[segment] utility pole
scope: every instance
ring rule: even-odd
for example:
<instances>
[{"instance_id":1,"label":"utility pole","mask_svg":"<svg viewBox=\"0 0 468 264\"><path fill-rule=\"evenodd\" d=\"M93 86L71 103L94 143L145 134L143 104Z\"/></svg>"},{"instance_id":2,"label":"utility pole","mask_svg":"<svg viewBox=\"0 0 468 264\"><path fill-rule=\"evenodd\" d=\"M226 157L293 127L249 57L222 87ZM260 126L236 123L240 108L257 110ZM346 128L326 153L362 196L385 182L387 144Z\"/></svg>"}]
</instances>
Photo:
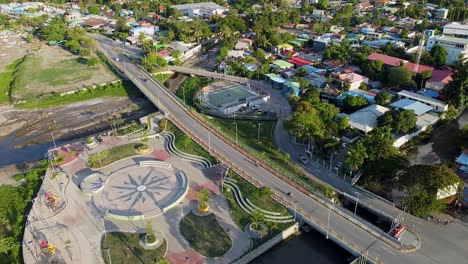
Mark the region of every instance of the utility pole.
<instances>
[{"instance_id":1,"label":"utility pole","mask_svg":"<svg viewBox=\"0 0 468 264\"><path fill-rule=\"evenodd\" d=\"M355 207L354 214L356 214L359 200L359 197L360 193L359 192L355 192L355 193L357 196Z\"/></svg>"},{"instance_id":2,"label":"utility pole","mask_svg":"<svg viewBox=\"0 0 468 264\"><path fill-rule=\"evenodd\" d=\"M210 136L211 132L209 132L208 135L208 142L209 152L211 155L211 143Z\"/></svg>"},{"instance_id":3,"label":"utility pole","mask_svg":"<svg viewBox=\"0 0 468 264\"><path fill-rule=\"evenodd\" d=\"M295 201L294 204L294 221L296 221L297 209L297 205L298 201Z\"/></svg>"},{"instance_id":4,"label":"utility pole","mask_svg":"<svg viewBox=\"0 0 468 264\"><path fill-rule=\"evenodd\" d=\"M238 127L236 122L234 122L235 128L236 128L235 133L236 145L238 145Z\"/></svg>"},{"instance_id":5,"label":"utility pole","mask_svg":"<svg viewBox=\"0 0 468 264\"><path fill-rule=\"evenodd\" d=\"M258 137L257 140L259 144L260 142L259 138L260 136L260 129L262 124L260 121L258 124Z\"/></svg>"},{"instance_id":6,"label":"utility pole","mask_svg":"<svg viewBox=\"0 0 468 264\"><path fill-rule=\"evenodd\" d=\"M183 202L182 201L178 204L180 205L181 219L182 219L184 215L183 212Z\"/></svg>"},{"instance_id":7,"label":"utility pole","mask_svg":"<svg viewBox=\"0 0 468 264\"><path fill-rule=\"evenodd\" d=\"M334 203L330 208L329 206L328 219L327 226L326 235L326 239L329 239L329 231L330 221L330 217L331 211L334 206Z\"/></svg>"}]
</instances>

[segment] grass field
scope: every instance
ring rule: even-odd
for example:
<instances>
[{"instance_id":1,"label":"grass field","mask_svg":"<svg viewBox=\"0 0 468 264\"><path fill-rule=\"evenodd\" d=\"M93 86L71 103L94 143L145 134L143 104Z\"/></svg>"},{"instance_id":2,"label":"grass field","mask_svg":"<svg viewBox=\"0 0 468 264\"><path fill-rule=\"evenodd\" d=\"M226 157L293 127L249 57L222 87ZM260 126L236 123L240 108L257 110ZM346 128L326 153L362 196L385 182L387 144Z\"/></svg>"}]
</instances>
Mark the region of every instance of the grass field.
<instances>
[{"instance_id":1,"label":"grass field","mask_svg":"<svg viewBox=\"0 0 468 264\"><path fill-rule=\"evenodd\" d=\"M157 249L147 250L139 245L139 241L145 234L136 234L113 232L106 235L103 240L101 246L105 263L121 264L134 263L139 263L150 264L157 263L164 258L164 254L166 253L167 245L166 241L159 247ZM107 254L108 253L104 249L109 247L109 254L111 258L111 263Z\"/></svg>"},{"instance_id":2,"label":"grass field","mask_svg":"<svg viewBox=\"0 0 468 264\"><path fill-rule=\"evenodd\" d=\"M153 74L152 74L154 78L164 84L165 81L169 79L172 75L173 74L163 73L155 73Z\"/></svg>"},{"instance_id":3,"label":"grass field","mask_svg":"<svg viewBox=\"0 0 468 264\"><path fill-rule=\"evenodd\" d=\"M192 248L202 255L209 257L219 257L228 252L232 245L232 242L229 236L219 224L216 219L215 215L211 214L207 216L200 217L190 213L184 217L180 225L180 231Z\"/></svg>"},{"instance_id":4,"label":"grass field","mask_svg":"<svg viewBox=\"0 0 468 264\"><path fill-rule=\"evenodd\" d=\"M4 103L9 101L9 95L10 85L13 79L13 76L14 70L17 64L21 62L21 59L15 61L7 66L3 72L0 72L0 104Z\"/></svg>"},{"instance_id":5,"label":"grass field","mask_svg":"<svg viewBox=\"0 0 468 264\"><path fill-rule=\"evenodd\" d=\"M102 152L91 154L88 160L88 165L92 168L97 168L106 166L116 161L129 157L137 155L136 151L138 147L140 147L144 144L138 143L134 143L130 144L127 144L115 147L109 150L102 151Z\"/></svg>"}]
</instances>

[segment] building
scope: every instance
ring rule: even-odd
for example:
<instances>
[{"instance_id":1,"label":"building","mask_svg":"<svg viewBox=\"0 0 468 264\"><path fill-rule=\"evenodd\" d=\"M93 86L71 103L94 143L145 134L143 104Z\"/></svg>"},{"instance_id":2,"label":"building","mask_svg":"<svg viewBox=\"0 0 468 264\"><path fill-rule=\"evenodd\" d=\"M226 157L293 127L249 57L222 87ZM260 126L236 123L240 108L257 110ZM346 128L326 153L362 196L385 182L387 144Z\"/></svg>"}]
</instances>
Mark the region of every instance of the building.
<instances>
[{"instance_id":1,"label":"building","mask_svg":"<svg viewBox=\"0 0 468 264\"><path fill-rule=\"evenodd\" d=\"M357 129L365 133L367 133L371 131L378 126L378 121L376 120L381 116L390 109L379 105L374 104L359 110L349 115L349 123L350 127Z\"/></svg>"},{"instance_id":2,"label":"building","mask_svg":"<svg viewBox=\"0 0 468 264\"><path fill-rule=\"evenodd\" d=\"M433 111L438 112L444 112L448 110L448 105L445 103L439 100L429 97L416 93L411 92L404 90L397 93L399 99L404 99L406 98L418 101L431 107L432 107Z\"/></svg>"},{"instance_id":3,"label":"building","mask_svg":"<svg viewBox=\"0 0 468 264\"><path fill-rule=\"evenodd\" d=\"M414 112L416 116L420 116L432 110L432 107L417 101L409 99L405 98L407 99L402 99L390 104L390 107L395 109L410 110L414 111Z\"/></svg>"},{"instance_id":4,"label":"building","mask_svg":"<svg viewBox=\"0 0 468 264\"><path fill-rule=\"evenodd\" d=\"M447 17L449 10L444 8L439 8L434 11L434 18L443 20L446 19L447 19Z\"/></svg>"},{"instance_id":5,"label":"building","mask_svg":"<svg viewBox=\"0 0 468 264\"><path fill-rule=\"evenodd\" d=\"M220 15L227 11L227 8L221 6L213 2L203 2L199 3L193 3L177 5L172 5L171 8L173 8L179 11L186 16L192 17L199 16L203 17L204 16L209 16Z\"/></svg>"},{"instance_id":6,"label":"building","mask_svg":"<svg viewBox=\"0 0 468 264\"><path fill-rule=\"evenodd\" d=\"M369 80L369 78L358 74L356 73L350 72L352 73L344 73L337 75L335 75L335 80L343 85L345 83L349 83L350 85L350 90L358 90L362 82L363 83L368 84Z\"/></svg>"},{"instance_id":7,"label":"building","mask_svg":"<svg viewBox=\"0 0 468 264\"><path fill-rule=\"evenodd\" d=\"M426 81L426 83L425 88L428 89L436 91L441 91L445 86L446 85L453 80L452 77L452 71L450 70L434 70L432 73L432 77Z\"/></svg>"},{"instance_id":8,"label":"building","mask_svg":"<svg viewBox=\"0 0 468 264\"><path fill-rule=\"evenodd\" d=\"M398 67L402 65L407 68L413 73L416 69L416 64L410 62L406 60L382 54L377 53L373 53L368 56L368 60L375 61L379 60L383 62L384 65L388 67ZM434 68L430 66L420 64L418 68L417 72L420 73L424 71L432 71Z\"/></svg>"},{"instance_id":9,"label":"building","mask_svg":"<svg viewBox=\"0 0 468 264\"><path fill-rule=\"evenodd\" d=\"M150 26L146 27L136 27L131 29L129 34L136 38L140 36L140 34L144 34L146 36L153 37L155 34L155 27L153 26Z\"/></svg>"},{"instance_id":10,"label":"building","mask_svg":"<svg viewBox=\"0 0 468 264\"><path fill-rule=\"evenodd\" d=\"M242 38L240 39L239 39L234 48L236 50L249 50L251 45L253 44L253 40L246 38Z\"/></svg>"},{"instance_id":11,"label":"building","mask_svg":"<svg viewBox=\"0 0 468 264\"><path fill-rule=\"evenodd\" d=\"M424 33L429 36L426 46L426 50L429 51L436 45L439 45L445 48L448 54L447 56L446 63L451 65L455 63L461 57L464 62L468 59L468 24L462 24L455 22L446 24L443 28L443 35L434 35L434 30L428 30Z\"/></svg>"}]
</instances>

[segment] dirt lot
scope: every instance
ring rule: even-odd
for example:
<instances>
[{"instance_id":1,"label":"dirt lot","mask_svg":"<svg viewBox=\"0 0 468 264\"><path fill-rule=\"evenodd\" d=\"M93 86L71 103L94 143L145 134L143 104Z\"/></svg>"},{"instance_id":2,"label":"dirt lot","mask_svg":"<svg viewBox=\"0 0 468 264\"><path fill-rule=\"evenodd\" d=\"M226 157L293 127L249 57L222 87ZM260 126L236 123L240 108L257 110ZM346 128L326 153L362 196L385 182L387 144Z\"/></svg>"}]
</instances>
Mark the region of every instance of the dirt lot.
<instances>
[{"instance_id":1,"label":"dirt lot","mask_svg":"<svg viewBox=\"0 0 468 264\"><path fill-rule=\"evenodd\" d=\"M75 104L44 110L17 110L10 106L4 106L0 107L0 146L1 148L3 138L14 133L17 148L51 141L51 133L52 131L56 139L71 139L78 138L84 135L109 128L109 121L114 116L121 116L125 119L135 119L146 115L157 110L146 98L101 98Z\"/></svg>"}]
</instances>

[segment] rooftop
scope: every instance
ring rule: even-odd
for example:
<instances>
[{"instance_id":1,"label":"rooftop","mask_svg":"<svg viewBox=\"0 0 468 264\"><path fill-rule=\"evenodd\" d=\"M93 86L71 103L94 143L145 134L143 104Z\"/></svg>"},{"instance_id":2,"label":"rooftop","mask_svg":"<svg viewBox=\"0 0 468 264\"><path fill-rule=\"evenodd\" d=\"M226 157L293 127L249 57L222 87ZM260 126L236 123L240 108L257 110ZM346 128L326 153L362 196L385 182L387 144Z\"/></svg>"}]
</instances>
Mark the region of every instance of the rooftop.
<instances>
[{"instance_id":1,"label":"rooftop","mask_svg":"<svg viewBox=\"0 0 468 264\"><path fill-rule=\"evenodd\" d=\"M426 105L420 102L414 100L408 99L402 99L400 100L395 102L391 104L390 103L390 107L400 109L409 110L413 110L417 116L419 116L423 114L432 110L432 107Z\"/></svg>"},{"instance_id":2,"label":"rooftop","mask_svg":"<svg viewBox=\"0 0 468 264\"><path fill-rule=\"evenodd\" d=\"M416 93L404 90L397 93L400 96L408 97L421 102L426 103L437 106L441 107L445 107L446 105L445 103L439 100L429 97Z\"/></svg>"},{"instance_id":3,"label":"rooftop","mask_svg":"<svg viewBox=\"0 0 468 264\"><path fill-rule=\"evenodd\" d=\"M446 84L453 80L451 76L452 75L452 71L450 70L436 70L432 71L432 77L426 82L441 82L445 84Z\"/></svg>"},{"instance_id":4,"label":"rooftop","mask_svg":"<svg viewBox=\"0 0 468 264\"><path fill-rule=\"evenodd\" d=\"M378 105L374 104L357 111L349 116L349 122L350 126L366 133L372 131L378 124L376 119L381 116L386 112L390 110L385 107Z\"/></svg>"},{"instance_id":5,"label":"rooftop","mask_svg":"<svg viewBox=\"0 0 468 264\"><path fill-rule=\"evenodd\" d=\"M435 39L439 41L444 41L451 42L459 44L463 44L464 45L468 44L468 39L463 38L449 37L451 36L437 35L439 36L435 36Z\"/></svg>"},{"instance_id":6,"label":"rooftop","mask_svg":"<svg viewBox=\"0 0 468 264\"><path fill-rule=\"evenodd\" d=\"M366 77L355 73L343 73L338 76L338 80L340 81L353 83L355 82L362 81L369 78Z\"/></svg>"},{"instance_id":7,"label":"rooftop","mask_svg":"<svg viewBox=\"0 0 468 264\"><path fill-rule=\"evenodd\" d=\"M172 8L180 10L181 9L225 9L225 8L213 2L202 2L200 3L190 3L186 4L174 5L171 6Z\"/></svg>"},{"instance_id":8,"label":"rooftop","mask_svg":"<svg viewBox=\"0 0 468 264\"><path fill-rule=\"evenodd\" d=\"M384 64L392 66L399 66L401 61L402 62L404 63L408 62L408 61L398 58L382 54L374 53L373 53L368 56L368 60L377 61L377 60L381 60Z\"/></svg>"},{"instance_id":9,"label":"rooftop","mask_svg":"<svg viewBox=\"0 0 468 264\"><path fill-rule=\"evenodd\" d=\"M446 28L455 29L468 30L468 24L461 24L457 22L450 22L452 23L448 23L442 27L445 29Z\"/></svg>"}]
</instances>

